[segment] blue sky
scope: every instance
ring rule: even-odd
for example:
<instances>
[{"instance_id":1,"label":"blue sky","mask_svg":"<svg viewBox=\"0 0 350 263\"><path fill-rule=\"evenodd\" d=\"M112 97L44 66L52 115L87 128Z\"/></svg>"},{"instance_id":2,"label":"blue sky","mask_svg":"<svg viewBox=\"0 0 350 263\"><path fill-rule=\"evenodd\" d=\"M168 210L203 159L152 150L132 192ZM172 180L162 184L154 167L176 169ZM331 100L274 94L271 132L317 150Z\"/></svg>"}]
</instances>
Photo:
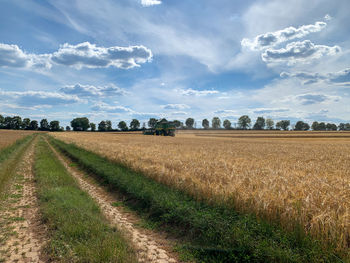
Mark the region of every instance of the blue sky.
<instances>
[{"instance_id":1,"label":"blue sky","mask_svg":"<svg viewBox=\"0 0 350 263\"><path fill-rule=\"evenodd\" d=\"M184 120L189 117L195 118L199 127L202 119L216 116L236 122L239 116L247 113L254 121L259 115L277 120L286 119L307 121L350 122L350 41L350 2L346 0L325 1L321 0L260 1L208 0L106 0L102 1L84 0L57 1L1 0L0 21L0 114L61 121L61 125L66 125L75 117L86 116L95 123L109 118L115 127L120 120L130 121L133 117L145 122L151 117Z\"/></svg>"}]
</instances>

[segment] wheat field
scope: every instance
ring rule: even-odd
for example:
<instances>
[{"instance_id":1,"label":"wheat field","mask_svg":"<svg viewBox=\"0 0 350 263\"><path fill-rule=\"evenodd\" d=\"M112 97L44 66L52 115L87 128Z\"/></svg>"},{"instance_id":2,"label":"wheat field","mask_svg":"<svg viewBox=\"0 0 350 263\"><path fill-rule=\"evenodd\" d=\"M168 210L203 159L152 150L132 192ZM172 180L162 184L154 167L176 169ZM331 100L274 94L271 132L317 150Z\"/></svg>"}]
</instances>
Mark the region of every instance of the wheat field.
<instances>
[{"instance_id":1,"label":"wheat field","mask_svg":"<svg viewBox=\"0 0 350 263\"><path fill-rule=\"evenodd\" d=\"M242 212L252 212L273 222L278 222L287 229L295 228L295 223L300 223L306 232L325 241L335 244L339 250L349 253L350 237L350 133L276 132L230 132L201 131L180 133L173 137L144 136L140 134L100 133L54 133L54 136L67 142L73 142L82 147L122 163L134 169L142 171L148 176L169 185L186 191L198 199L204 199L214 202L224 202L234 206Z\"/></svg>"},{"instance_id":2,"label":"wheat field","mask_svg":"<svg viewBox=\"0 0 350 263\"><path fill-rule=\"evenodd\" d=\"M0 149L1 149L10 145L15 142L15 141L33 133L33 131L14 130L0 130Z\"/></svg>"}]
</instances>

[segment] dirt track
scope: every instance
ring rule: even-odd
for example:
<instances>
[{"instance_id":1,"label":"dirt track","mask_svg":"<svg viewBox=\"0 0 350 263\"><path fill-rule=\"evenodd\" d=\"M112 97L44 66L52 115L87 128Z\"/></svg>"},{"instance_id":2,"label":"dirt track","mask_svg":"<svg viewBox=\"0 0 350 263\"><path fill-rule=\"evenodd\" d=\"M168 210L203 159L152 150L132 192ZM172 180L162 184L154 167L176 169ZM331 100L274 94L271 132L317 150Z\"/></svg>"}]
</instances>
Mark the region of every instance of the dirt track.
<instances>
[{"instance_id":1,"label":"dirt track","mask_svg":"<svg viewBox=\"0 0 350 263\"><path fill-rule=\"evenodd\" d=\"M169 245L169 242L156 233L152 233L151 231L145 231L141 229L137 229L134 224L135 220L135 215L133 219L130 218L130 213L127 213L121 209L122 208L111 205L117 201L116 198L101 187L97 185L90 180L86 178L82 172L69 166L69 161L58 153L54 148L50 146L58 158L64 165L68 171L78 182L81 188L89 194L99 205L103 213L111 224L124 233L124 236L130 241L136 252L137 256L139 262L151 262L164 263L168 262L171 263L178 262L173 255L174 255Z\"/></svg>"},{"instance_id":2,"label":"dirt track","mask_svg":"<svg viewBox=\"0 0 350 263\"><path fill-rule=\"evenodd\" d=\"M16 170L17 176L9 191L10 195L3 205L3 208L0 212L0 225L3 225L1 236L2 234L5 238L4 242L1 246L0 255L1 262L44 262L41 251L47 240L45 226L41 223L34 179L33 170L35 139L23 155L23 159L20 161Z\"/></svg>"}]
</instances>

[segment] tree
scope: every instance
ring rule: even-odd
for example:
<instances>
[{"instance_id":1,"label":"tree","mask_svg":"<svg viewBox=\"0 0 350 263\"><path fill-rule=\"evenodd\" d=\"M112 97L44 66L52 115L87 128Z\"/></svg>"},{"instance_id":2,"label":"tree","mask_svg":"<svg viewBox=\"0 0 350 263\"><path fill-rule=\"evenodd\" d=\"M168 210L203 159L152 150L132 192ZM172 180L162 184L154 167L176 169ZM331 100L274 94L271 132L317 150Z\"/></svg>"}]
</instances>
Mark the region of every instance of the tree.
<instances>
[{"instance_id":1,"label":"tree","mask_svg":"<svg viewBox=\"0 0 350 263\"><path fill-rule=\"evenodd\" d=\"M112 122L110 120L106 120L106 130L108 131L112 131Z\"/></svg>"},{"instance_id":2,"label":"tree","mask_svg":"<svg viewBox=\"0 0 350 263\"><path fill-rule=\"evenodd\" d=\"M140 127L140 123L139 120L135 119L131 119L133 120L130 122L130 129L132 130L136 130Z\"/></svg>"},{"instance_id":3,"label":"tree","mask_svg":"<svg viewBox=\"0 0 350 263\"><path fill-rule=\"evenodd\" d=\"M127 131L128 129L127 125L125 121L120 121L118 124L118 128L123 131Z\"/></svg>"},{"instance_id":4,"label":"tree","mask_svg":"<svg viewBox=\"0 0 350 263\"><path fill-rule=\"evenodd\" d=\"M10 124L11 129L13 129L17 130L21 129L22 125L22 118L19 116L14 116L13 118L12 116L11 122L11 126Z\"/></svg>"},{"instance_id":5,"label":"tree","mask_svg":"<svg viewBox=\"0 0 350 263\"><path fill-rule=\"evenodd\" d=\"M319 130L319 123L316 121L314 121L311 126L312 130L316 131Z\"/></svg>"},{"instance_id":6,"label":"tree","mask_svg":"<svg viewBox=\"0 0 350 263\"><path fill-rule=\"evenodd\" d=\"M71 131L71 130L70 126L66 126L66 131Z\"/></svg>"},{"instance_id":7,"label":"tree","mask_svg":"<svg viewBox=\"0 0 350 263\"><path fill-rule=\"evenodd\" d=\"M12 117L7 116L6 118L5 116L3 127L6 129L11 129L11 127Z\"/></svg>"},{"instance_id":8,"label":"tree","mask_svg":"<svg viewBox=\"0 0 350 263\"><path fill-rule=\"evenodd\" d=\"M310 129L310 128L309 124L306 123L302 121L298 121L295 125L294 130L305 131Z\"/></svg>"},{"instance_id":9,"label":"tree","mask_svg":"<svg viewBox=\"0 0 350 263\"><path fill-rule=\"evenodd\" d=\"M265 126L265 119L262 117L258 117L253 127L254 130L263 130Z\"/></svg>"},{"instance_id":10,"label":"tree","mask_svg":"<svg viewBox=\"0 0 350 263\"><path fill-rule=\"evenodd\" d=\"M207 119L203 119L202 122L202 126L204 129L208 129L210 126L210 124L208 120Z\"/></svg>"},{"instance_id":11,"label":"tree","mask_svg":"<svg viewBox=\"0 0 350 263\"><path fill-rule=\"evenodd\" d=\"M49 130L49 124L47 120L48 119L42 119L40 122L40 130L45 131Z\"/></svg>"},{"instance_id":12,"label":"tree","mask_svg":"<svg viewBox=\"0 0 350 263\"><path fill-rule=\"evenodd\" d=\"M272 119L268 118L266 120L266 125L267 129L272 130L274 127L274 121Z\"/></svg>"},{"instance_id":13,"label":"tree","mask_svg":"<svg viewBox=\"0 0 350 263\"><path fill-rule=\"evenodd\" d=\"M278 129L282 129L286 131L286 129L287 131L290 124L290 121L288 120L282 120L276 123L276 128Z\"/></svg>"},{"instance_id":14,"label":"tree","mask_svg":"<svg viewBox=\"0 0 350 263\"><path fill-rule=\"evenodd\" d=\"M187 128L192 129L194 124L194 119L192 118L187 118L185 122Z\"/></svg>"},{"instance_id":15,"label":"tree","mask_svg":"<svg viewBox=\"0 0 350 263\"><path fill-rule=\"evenodd\" d=\"M221 119L220 121L219 117L213 117L212 122L212 127L213 129L217 129L221 128Z\"/></svg>"},{"instance_id":16,"label":"tree","mask_svg":"<svg viewBox=\"0 0 350 263\"><path fill-rule=\"evenodd\" d=\"M53 120L55 121L51 121L50 124L50 131L59 131L60 129L59 121Z\"/></svg>"},{"instance_id":17,"label":"tree","mask_svg":"<svg viewBox=\"0 0 350 263\"><path fill-rule=\"evenodd\" d=\"M153 128L155 128L157 121L158 120L154 118L150 118L148 122L148 127Z\"/></svg>"},{"instance_id":18,"label":"tree","mask_svg":"<svg viewBox=\"0 0 350 263\"><path fill-rule=\"evenodd\" d=\"M345 123L340 123L338 126L339 131L344 131L345 129Z\"/></svg>"},{"instance_id":19,"label":"tree","mask_svg":"<svg viewBox=\"0 0 350 263\"><path fill-rule=\"evenodd\" d=\"M174 120L174 124L176 128L179 128L183 126L183 123L178 120Z\"/></svg>"},{"instance_id":20,"label":"tree","mask_svg":"<svg viewBox=\"0 0 350 263\"><path fill-rule=\"evenodd\" d=\"M98 125L98 131L99 131L103 132L107 130L106 123L105 121L101 121Z\"/></svg>"},{"instance_id":21,"label":"tree","mask_svg":"<svg viewBox=\"0 0 350 263\"><path fill-rule=\"evenodd\" d=\"M327 130L326 129L326 124L324 122L320 122L318 125L318 130L323 131Z\"/></svg>"},{"instance_id":22,"label":"tree","mask_svg":"<svg viewBox=\"0 0 350 263\"><path fill-rule=\"evenodd\" d=\"M5 119L0 113L0 129L4 127L4 123Z\"/></svg>"},{"instance_id":23,"label":"tree","mask_svg":"<svg viewBox=\"0 0 350 263\"><path fill-rule=\"evenodd\" d=\"M21 128L25 130L28 130L30 126L30 119L28 118L24 118L22 122Z\"/></svg>"},{"instance_id":24,"label":"tree","mask_svg":"<svg viewBox=\"0 0 350 263\"><path fill-rule=\"evenodd\" d=\"M231 129L231 122L230 121L226 119L225 121L224 119L223 125L225 129Z\"/></svg>"},{"instance_id":25,"label":"tree","mask_svg":"<svg viewBox=\"0 0 350 263\"><path fill-rule=\"evenodd\" d=\"M244 115L240 117L238 121L238 127L241 129L247 129L249 126L250 128L251 120L248 115Z\"/></svg>"},{"instance_id":26,"label":"tree","mask_svg":"<svg viewBox=\"0 0 350 263\"><path fill-rule=\"evenodd\" d=\"M337 130L337 126L336 125L331 123L327 123L326 126L326 130L329 131L336 131Z\"/></svg>"},{"instance_id":27,"label":"tree","mask_svg":"<svg viewBox=\"0 0 350 263\"><path fill-rule=\"evenodd\" d=\"M84 117L79 117L81 118L76 118L71 121L71 127L72 127L74 131L87 131L90 126L90 124L88 118Z\"/></svg>"},{"instance_id":28,"label":"tree","mask_svg":"<svg viewBox=\"0 0 350 263\"><path fill-rule=\"evenodd\" d=\"M91 131L94 131L92 132L96 131L96 124L94 123L90 123L90 127Z\"/></svg>"},{"instance_id":29,"label":"tree","mask_svg":"<svg viewBox=\"0 0 350 263\"><path fill-rule=\"evenodd\" d=\"M34 120L33 119L30 123L29 128L31 130L37 130L38 128L38 121Z\"/></svg>"}]
</instances>

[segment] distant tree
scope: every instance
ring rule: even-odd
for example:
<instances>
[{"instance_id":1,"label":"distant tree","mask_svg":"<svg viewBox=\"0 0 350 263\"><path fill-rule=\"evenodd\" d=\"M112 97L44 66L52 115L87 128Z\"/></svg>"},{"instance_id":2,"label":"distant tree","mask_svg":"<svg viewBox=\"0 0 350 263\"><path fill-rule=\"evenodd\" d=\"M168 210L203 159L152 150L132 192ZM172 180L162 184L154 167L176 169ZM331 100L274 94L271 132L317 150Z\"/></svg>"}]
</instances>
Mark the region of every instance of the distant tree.
<instances>
[{"instance_id":1,"label":"distant tree","mask_svg":"<svg viewBox=\"0 0 350 263\"><path fill-rule=\"evenodd\" d=\"M94 132L95 130L96 132L96 124L91 122L90 125L90 130Z\"/></svg>"},{"instance_id":2,"label":"distant tree","mask_svg":"<svg viewBox=\"0 0 350 263\"><path fill-rule=\"evenodd\" d=\"M112 131L112 122L110 120L106 120L106 130L108 131Z\"/></svg>"},{"instance_id":3,"label":"distant tree","mask_svg":"<svg viewBox=\"0 0 350 263\"><path fill-rule=\"evenodd\" d=\"M30 124L30 119L28 118L24 118L22 122L21 129L28 130L29 130Z\"/></svg>"},{"instance_id":4,"label":"distant tree","mask_svg":"<svg viewBox=\"0 0 350 263\"><path fill-rule=\"evenodd\" d=\"M265 127L265 119L262 117L258 117L253 127L254 130L263 130Z\"/></svg>"},{"instance_id":5,"label":"distant tree","mask_svg":"<svg viewBox=\"0 0 350 263\"><path fill-rule=\"evenodd\" d=\"M34 120L33 119L30 123L29 128L31 130L37 130L38 128L38 121Z\"/></svg>"},{"instance_id":6,"label":"distant tree","mask_svg":"<svg viewBox=\"0 0 350 263\"><path fill-rule=\"evenodd\" d=\"M194 124L194 119L192 118L187 118L185 122L187 128L192 129Z\"/></svg>"},{"instance_id":7,"label":"distant tree","mask_svg":"<svg viewBox=\"0 0 350 263\"><path fill-rule=\"evenodd\" d=\"M133 120L130 122L130 129L135 130L136 130L140 127L140 123L139 120L135 119L131 119Z\"/></svg>"},{"instance_id":8,"label":"distant tree","mask_svg":"<svg viewBox=\"0 0 350 263\"><path fill-rule=\"evenodd\" d=\"M175 127L178 128L182 127L183 125L183 123L178 120L174 120Z\"/></svg>"},{"instance_id":9,"label":"distant tree","mask_svg":"<svg viewBox=\"0 0 350 263\"><path fill-rule=\"evenodd\" d=\"M316 121L314 121L311 126L312 130L316 131L319 130L319 123Z\"/></svg>"},{"instance_id":10,"label":"distant tree","mask_svg":"<svg viewBox=\"0 0 350 263\"><path fill-rule=\"evenodd\" d=\"M4 123L5 119L0 113L0 129L4 127Z\"/></svg>"},{"instance_id":11,"label":"distant tree","mask_svg":"<svg viewBox=\"0 0 350 263\"><path fill-rule=\"evenodd\" d=\"M210 126L210 124L208 120L207 119L203 119L202 122L202 126L204 129L208 129Z\"/></svg>"},{"instance_id":12,"label":"distant tree","mask_svg":"<svg viewBox=\"0 0 350 263\"><path fill-rule=\"evenodd\" d=\"M337 130L337 126L336 125L331 123L327 123L326 126L326 130L329 131L336 131Z\"/></svg>"},{"instance_id":13,"label":"distant tree","mask_svg":"<svg viewBox=\"0 0 350 263\"><path fill-rule=\"evenodd\" d=\"M290 121L288 120L282 120L276 123L276 128L278 129L282 129L286 131L290 125Z\"/></svg>"},{"instance_id":14,"label":"distant tree","mask_svg":"<svg viewBox=\"0 0 350 263\"><path fill-rule=\"evenodd\" d=\"M345 123L340 123L338 126L339 131L344 131L345 129Z\"/></svg>"},{"instance_id":15,"label":"distant tree","mask_svg":"<svg viewBox=\"0 0 350 263\"><path fill-rule=\"evenodd\" d=\"M48 119L42 119L40 122L40 130L47 131L48 131L50 127L49 128L49 124L47 120Z\"/></svg>"},{"instance_id":16,"label":"distant tree","mask_svg":"<svg viewBox=\"0 0 350 263\"><path fill-rule=\"evenodd\" d=\"M22 118L19 116L14 116L13 118L12 116L11 125L11 129L13 129L17 130L21 129L22 125Z\"/></svg>"},{"instance_id":17,"label":"distant tree","mask_svg":"<svg viewBox=\"0 0 350 263\"><path fill-rule=\"evenodd\" d=\"M248 115L244 115L240 117L238 121L238 127L241 129L247 129L249 126L250 128L251 120Z\"/></svg>"},{"instance_id":18,"label":"distant tree","mask_svg":"<svg viewBox=\"0 0 350 263\"><path fill-rule=\"evenodd\" d=\"M105 121L101 121L98 125L98 131L99 131L103 132L107 130L106 123Z\"/></svg>"},{"instance_id":19,"label":"distant tree","mask_svg":"<svg viewBox=\"0 0 350 263\"><path fill-rule=\"evenodd\" d=\"M310 128L309 124L306 123L302 121L298 121L295 125L294 130L305 131L310 129Z\"/></svg>"},{"instance_id":20,"label":"distant tree","mask_svg":"<svg viewBox=\"0 0 350 263\"><path fill-rule=\"evenodd\" d=\"M59 121L55 120L53 121L51 121L49 127L50 125L50 131L59 131L60 129Z\"/></svg>"},{"instance_id":21,"label":"distant tree","mask_svg":"<svg viewBox=\"0 0 350 263\"><path fill-rule=\"evenodd\" d=\"M217 129L221 128L221 121L219 117L213 117L212 122L212 127L213 129Z\"/></svg>"},{"instance_id":22,"label":"distant tree","mask_svg":"<svg viewBox=\"0 0 350 263\"><path fill-rule=\"evenodd\" d=\"M71 131L71 127L70 126L66 126L66 131Z\"/></svg>"},{"instance_id":23,"label":"distant tree","mask_svg":"<svg viewBox=\"0 0 350 263\"><path fill-rule=\"evenodd\" d=\"M350 130L350 123L346 123L345 126L345 130L348 131Z\"/></svg>"},{"instance_id":24,"label":"distant tree","mask_svg":"<svg viewBox=\"0 0 350 263\"><path fill-rule=\"evenodd\" d=\"M88 118L84 117L79 117L81 118L76 118L71 121L71 127L72 127L74 131L87 131L90 126L90 124Z\"/></svg>"},{"instance_id":25,"label":"distant tree","mask_svg":"<svg viewBox=\"0 0 350 263\"><path fill-rule=\"evenodd\" d=\"M118 128L123 131L127 131L128 129L127 125L125 121L120 121L118 124Z\"/></svg>"},{"instance_id":26,"label":"distant tree","mask_svg":"<svg viewBox=\"0 0 350 263\"><path fill-rule=\"evenodd\" d=\"M268 118L266 120L266 125L267 129L272 130L274 127L274 121L272 119Z\"/></svg>"},{"instance_id":27,"label":"distant tree","mask_svg":"<svg viewBox=\"0 0 350 263\"><path fill-rule=\"evenodd\" d=\"M148 122L148 127L153 128L155 128L157 121L158 120L154 118L150 118Z\"/></svg>"},{"instance_id":28,"label":"distant tree","mask_svg":"<svg viewBox=\"0 0 350 263\"><path fill-rule=\"evenodd\" d=\"M327 130L326 129L326 124L324 122L320 122L318 125L318 130L323 131Z\"/></svg>"},{"instance_id":29,"label":"distant tree","mask_svg":"<svg viewBox=\"0 0 350 263\"><path fill-rule=\"evenodd\" d=\"M231 122L230 121L226 119L225 121L224 119L223 125L225 129L231 129Z\"/></svg>"},{"instance_id":30,"label":"distant tree","mask_svg":"<svg viewBox=\"0 0 350 263\"><path fill-rule=\"evenodd\" d=\"M6 129L12 129L11 124L12 126L12 117L8 116L7 115L4 119L4 122L3 127Z\"/></svg>"}]
</instances>

